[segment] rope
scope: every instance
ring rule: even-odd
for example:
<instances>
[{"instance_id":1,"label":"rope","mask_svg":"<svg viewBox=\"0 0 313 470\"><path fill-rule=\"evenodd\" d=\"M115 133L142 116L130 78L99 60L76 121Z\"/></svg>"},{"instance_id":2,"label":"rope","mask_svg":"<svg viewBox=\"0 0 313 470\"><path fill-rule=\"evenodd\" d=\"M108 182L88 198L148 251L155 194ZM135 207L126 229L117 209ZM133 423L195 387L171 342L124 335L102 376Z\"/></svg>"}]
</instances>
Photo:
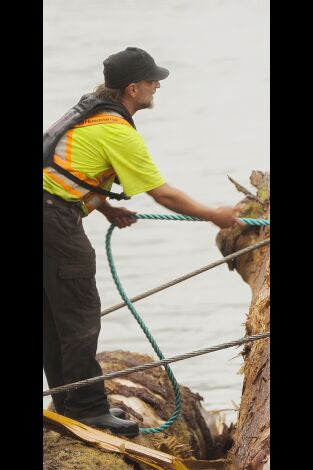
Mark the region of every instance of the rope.
<instances>
[{"instance_id":1,"label":"rope","mask_svg":"<svg viewBox=\"0 0 313 470\"><path fill-rule=\"evenodd\" d=\"M255 335L249 336L236 340L210 347L168 358L136 366L126 369L117 371L69 384L46 390L43 392L43 396L52 395L79 388L103 381L122 377L134 373L144 371L149 369L166 365L173 362L177 362L183 360L229 348L256 341L262 340L270 337L270 332L266 332Z\"/></svg>"},{"instance_id":2,"label":"rope","mask_svg":"<svg viewBox=\"0 0 313 470\"><path fill-rule=\"evenodd\" d=\"M119 292L122 298L148 339L159 359L166 359L158 346L154 338L138 312L126 294L117 274L112 254L111 245L111 238L115 225L112 223L107 232L106 239L106 246L107 256L112 276ZM181 410L181 399L179 386L171 369L168 365L165 365L165 369L172 385L175 397L175 407L172 416L161 426L153 428L139 428L139 431L143 434L152 434L162 432L170 427L175 422L179 415ZM190 221L201 221L201 219L183 215L173 214L159 215L161 214L137 214L129 217L138 219L161 220ZM262 219L253 219L245 218L244 223L251 225L255 225L256 221ZM269 223L269 221L265 221L264 225ZM263 225L263 221L259 223Z\"/></svg>"},{"instance_id":3,"label":"rope","mask_svg":"<svg viewBox=\"0 0 313 470\"><path fill-rule=\"evenodd\" d=\"M129 218L134 219L157 220L165 220L186 221L206 221L208 220L189 216L176 214L136 214L134 215L130 215ZM265 226L270 225L270 220L265 219L243 218L239 218L239 220L243 222L248 225L257 226L261 226L261 225Z\"/></svg>"},{"instance_id":4,"label":"rope","mask_svg":"<svg viewBox=\"0 0 313 470\"><path fill-rule=\"evenodd\" d=\"M122 286L116 271L111 249L111 236L115 226L113 223L109 228L106 237L106 244L107 256L112 276L115 282L117 288L122 298L138 323L152 346L159 359L165 359L162 352L158 346L154 338L148 328L128 297ZM139 431L143 434L153 434L162 432L173 424L179 415L181 410L181 400L179 386L170 367L166 364L165 368L173 388L175 397L175 406L173 414L165 423L158 427L152 428L139 428Z\"/></svg>"},{"instance_id":5,"label":"rope","mask_svg":"<svg viewBox=\"0 0 313 470\"><path fill-rule=\"evenodd\" d=\"M235 259L249 252L262 247L270 243L270 238L267 239L226 256L225 257L210 264L193 271L168 282L131 298L130 301L133 303L139 300L143 299L163 290L195 276L204 272L212 269L222 264ZM106 315L123 307L127 305L124 301L106 309L101 312L101 316Z\"/></svg>"},{"instance_id":6,"label":"rope","mask_svg":"<svg viewBox=\"0 0 313 470\"><path fill-rule=\"evenodd\" d=\"M262 219L244 218L242 218L238 219L249 225L256 226L269 226L270 224L270 220Z\"/></svg>"}]
</instances>

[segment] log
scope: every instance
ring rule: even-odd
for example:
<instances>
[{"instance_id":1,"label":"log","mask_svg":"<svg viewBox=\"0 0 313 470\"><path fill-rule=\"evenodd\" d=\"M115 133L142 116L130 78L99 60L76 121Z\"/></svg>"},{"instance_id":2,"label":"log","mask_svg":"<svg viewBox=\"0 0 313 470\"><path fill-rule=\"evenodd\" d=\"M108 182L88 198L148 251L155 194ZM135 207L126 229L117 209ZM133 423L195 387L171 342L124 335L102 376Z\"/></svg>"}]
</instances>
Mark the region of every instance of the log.
<instances>
[{"instance_id":1,"label":"log","mask_svg":"<svg viewBox=\"0 0 313 470\"><path fill-rule=\"evenodd\" d=\"M193 392L187 387L180 385L182 401L182 411L180 416L172 426L162 433L147 436L143 434L130 440L134 443L170 454L186 462L187 468L200 469L224 469L226 454L232 444L232 438L233 426L221 425L221 416L217 413L211 414L201 406L202 397L198 394ZM155 427L165 422L171 415L174 408L174 395L171 384L164 369L159 367L145 371L134 373L124 378L118 378L106 381L106 389L111 406L117 406L125 410L128 418L137 421L140 427ZM102 451L67 435L61 435L53 430L44 430L44 470L86 470L143 469L150 468L134 462L130 462L123 456ZM113 351L98 353L97 358L104 374L146 363L154 359L148 355L125 351ZM207 460L210 460L210 467L207 466ZM52 404L48 408L53 409Z\"/></svg>"},{"instance_id":2,"label":"log","mask_svg":"<svg viewBox=\"0 0 313 470\"><path fill-rule=\"evenodd\" d=\"M136 420L140 427L157 427L164 423L171 415L175 407L174 395L171 384L164 369L159 367L146 371L134 373L125 378L119 378L106 381L106 387L110 403L125 410L130 419ZM187 387L180 385L180 389L183 405L181 415L173 425L163 433L152 436L156 446L160 445L164 451L167 438L175 437L172 448L180 446L180 457L186 458L192 455L198 458L206 458L212 453L213 445L211 436L201 412L201 403L202 397L198 394L194 393ZM100 353L97 357L104 374L116 370L125 369L149 362L154 359L149 355L120 351Z\"/></svg>"},{"instance_id":3,"label":"log","mask_svg":"<svg viewBox=\"0 0 313 470\"><path fill-rule=\"evenodd\" d=\"M270 416L269 410L270 386L270 343L268 338L246 346L243 351L244 363L241 371L244 375L242 394L237 425L234 434L234 443L228 454L231 470L269 470L269 460ZM270 303L270 255L269 244L262 248L248 253L228 263L229 269L237 271L245 282L251 287L252 297L250 309L245 323L246 335L251 335L263 332L269 331L270 327L269 307ZM247 195L240 203L244 208L241 217L262 218L269 219L269 174L258 171L253 171L250 177L251 184L258 190L255 197L247 190L233 180L231 180L239 191ZM216 240L217 245L224 256L258 242L269 237L269 227L254 227L248 226L243 228L227 229L220 230Z\"/></svg>"}]
</instances>

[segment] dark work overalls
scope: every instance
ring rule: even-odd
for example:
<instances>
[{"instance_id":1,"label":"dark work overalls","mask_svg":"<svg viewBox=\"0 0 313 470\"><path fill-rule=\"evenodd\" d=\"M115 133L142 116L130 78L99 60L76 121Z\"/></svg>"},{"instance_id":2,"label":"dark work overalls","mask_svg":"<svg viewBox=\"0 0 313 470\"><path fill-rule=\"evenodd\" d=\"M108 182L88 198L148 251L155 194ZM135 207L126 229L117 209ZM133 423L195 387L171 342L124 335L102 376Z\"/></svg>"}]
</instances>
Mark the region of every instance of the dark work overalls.
<instances>
[{"instance_id":1,"label":"dark work overalls","mask_svg":"<svg viewBox=\"0 0 313 470\"><path fill-rule=\"evenodd\" d=\"M66 202L44 191L43 200L43 355L43 362L49 388L53 388L65 384L71 383L92 377L102 375L102 370L95 358L100 325L101 306L95 280L96 267L95 252L83 229L82 222L82 212L79 204ZM94 416L108 412L109 406L107 401L103 381L63 393L53 395L54 404L57 412L75 418L90 416Z\"/></svg>"}]
</instances>

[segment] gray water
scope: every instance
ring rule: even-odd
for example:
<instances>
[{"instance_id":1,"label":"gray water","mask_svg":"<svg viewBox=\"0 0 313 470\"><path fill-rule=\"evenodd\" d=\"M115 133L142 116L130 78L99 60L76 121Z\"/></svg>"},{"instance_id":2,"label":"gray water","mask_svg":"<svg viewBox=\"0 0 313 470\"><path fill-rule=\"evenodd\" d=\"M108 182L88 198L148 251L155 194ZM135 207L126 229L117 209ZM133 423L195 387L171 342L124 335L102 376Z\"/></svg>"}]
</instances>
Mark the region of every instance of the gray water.
<instances>
[{"instance_id":1,"label":"gray water","mask_svg":"<svg viewBox=\"0 0 313 470\"><path fill-rule=\"evenodd\" d=\"M170 69L170 76L163 81L155 96L155 109L139 111L134 117L138 131L142 134L153 158L167 182L185 191L196 199L210 206L235 204L243 197L227 179L229 175L251 190L249 179L252 169L269 171L269 0L122 0L115 2L100 0L44 0L44 95L44 130L57 119L84 94L102 82L102 61L109 55L130 46L142 47L153 56L158 64ZM137 307L166 357L207 347L242 337L245 333L244 324L251 299L250 289L235 272L223 265L137 303ZM136 225L124 230L115 230L112 242L117 268L127 294L133 296L222 257L214 242L219 229L211 223L139 221ZM241 401L242 377L238 372L242 364L241 349L232 348L171 365L177 380L202 396L207 409L231 409ZM123 308L103 318L98 351L121 349L154 354L141 330L127 309ZM105 235L110 223L96 211L84 220L85 229L97 253L97 282L103 309L121 301L109 273L105 250ZM122 204L141 213L169 213L144 193ZM236 411L225 411L226 421L236 421ZM44 401L44 407L50 401L48 396Z\"/></svg>"}]
</instances>

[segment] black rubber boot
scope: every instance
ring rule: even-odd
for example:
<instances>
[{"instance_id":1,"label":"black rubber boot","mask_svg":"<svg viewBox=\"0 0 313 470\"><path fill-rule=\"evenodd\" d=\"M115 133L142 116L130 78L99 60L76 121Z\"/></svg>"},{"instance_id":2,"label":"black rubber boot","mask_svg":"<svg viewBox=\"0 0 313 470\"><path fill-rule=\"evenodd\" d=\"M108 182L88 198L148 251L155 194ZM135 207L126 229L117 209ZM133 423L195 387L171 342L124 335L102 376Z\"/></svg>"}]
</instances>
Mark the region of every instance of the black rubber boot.
<instances>
[{"instance_id":1,"label":"black rubber boot","mask_svg":"<svg viewBox=\"0 0 313 470\"><path fill-rule=\"evenodd\" d=\"M122 409L117 407L113 407L109 410L111 414L112 415L118 418L122 419L126 419L126 412Z\"/></svg>"},{"instance_id":2,"label":"black rubber boot","mask_svg":"<svg viewBox=\"0 0 313 470\"><path fill-rule=\"evenodd\" d=\"M133 421L120 419L108 413L109 414L105 414L87 418L74 418L83 423L97 428L110 430L113 434L119 434L131 437L137 436L139 433L139 428L137 423Z\"/></svg>"}]
</instances>

